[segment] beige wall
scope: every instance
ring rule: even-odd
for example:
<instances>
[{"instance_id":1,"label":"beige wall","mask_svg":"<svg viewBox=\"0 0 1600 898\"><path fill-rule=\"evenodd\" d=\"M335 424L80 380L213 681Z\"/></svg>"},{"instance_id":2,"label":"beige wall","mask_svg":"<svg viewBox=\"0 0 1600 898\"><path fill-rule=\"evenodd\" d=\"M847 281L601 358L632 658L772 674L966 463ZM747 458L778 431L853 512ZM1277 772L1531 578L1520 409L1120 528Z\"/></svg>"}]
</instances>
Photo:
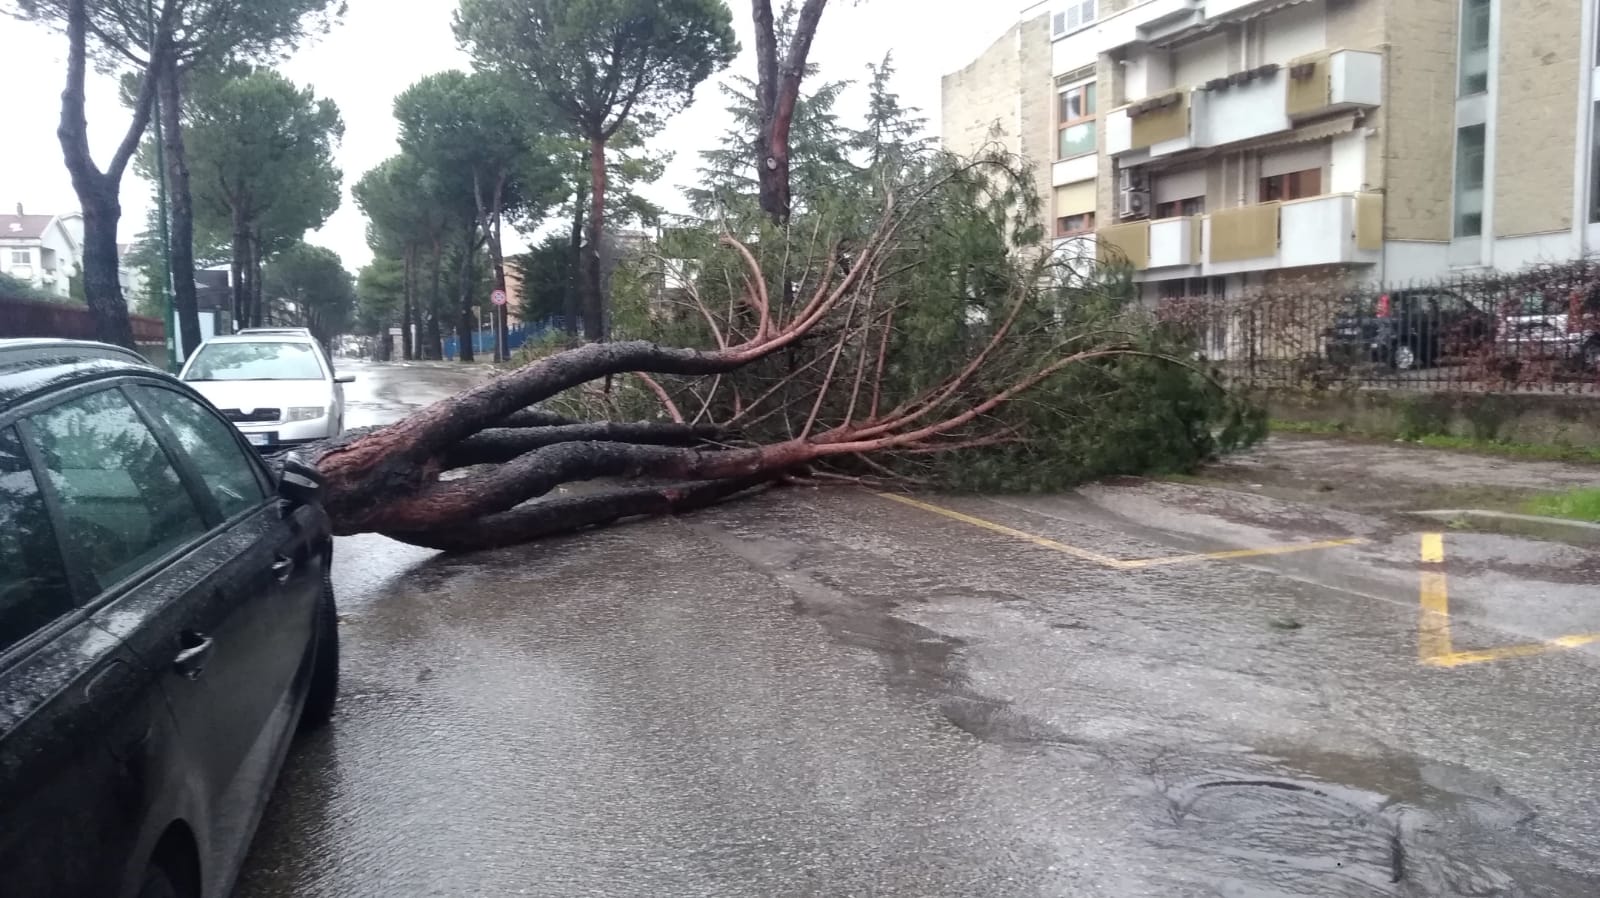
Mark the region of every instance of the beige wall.
<instances>
[{"instance_id":1,"label":"beige wall","mask_svg":"<svg viewBox=\"0 0 1600 898\"><path fill-rule=\"evenodd\" d=\"M954 153L965 155L974 154L996 142L1008 152L1021 153L1020 124L1018 120L1021 84L1019 42L1023 24L1011 28L969 65L941 79L941 138L943 146Z\"/></svg>"},{"instance_id":2,"label":"beige wall","mask_svg":"<svg viewBox=\"0 0 1600 898\"><path fill-rule=\"evenodd\" d=\"M1459 3L1454 0L1383 0L1388 46L1384 76L1386 102L1379 141L1385 149L1379 173L1387 199L1385 205L1386 239L1448 241L1451 235L1451 189Z\"/></svg>"},{"instance_id":3,"label":"beige wall","mask_svg":"<svg viewBox=\"0 0 1600 898\"><path fill-rule=\"evenodd\" d=\"M1054 120L1049 16L1040 15L1012 27L970 64L941 79L941 145L960 155L974 155L994 146L1019 156L1034 167L1036 192L1041 204L1041 220L1050 217L1050 163L1053 159Z\"/></svg>"},{"instance_id":4,"label":"beige wall","mask_svg":"<svg viewBox=\"0 0 1600 898\"><path fill-rule=\"evenodd\" d=\"M1578 99L1577 71L1581 42L1578 25L1581 14L1580 0L1500 0L1496 117L1496 154L1494 228L1497 238L1570 229L1574 185L1575 121Z\"/></svg>"}]
</instances>

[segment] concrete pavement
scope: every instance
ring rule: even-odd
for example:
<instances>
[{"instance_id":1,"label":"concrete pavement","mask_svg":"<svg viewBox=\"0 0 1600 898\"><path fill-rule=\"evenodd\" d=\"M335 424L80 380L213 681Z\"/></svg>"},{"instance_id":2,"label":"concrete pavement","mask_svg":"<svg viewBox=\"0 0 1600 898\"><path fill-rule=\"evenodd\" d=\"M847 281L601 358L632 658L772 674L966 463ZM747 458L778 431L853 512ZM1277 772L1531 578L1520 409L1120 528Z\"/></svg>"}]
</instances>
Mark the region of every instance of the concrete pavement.
<instances>
[{"instance_id":1,"label":"concrete pavement","mask_svg":"<svg viewBox=\"0 0 1600 898\"><path fill-rule=\"evenodd\" d=\"M1600 811L1600 741L1594 738L1600 552L1497 534L1439 532L1380 510L1348 510L1205 484L1129 481L1048 497L888 497L857 490L785 490L680 519L641 522L517 549L446 558L365 535L340 541L334 575L344 609L345 691L333 728L304 741L290 761L237 892L242 896L517 895L1275 896L1600 895L1600 856L1590 834ZM480 375L435 366L361 366L351 412L386 420Z\"/></svg>"}]
</instances>

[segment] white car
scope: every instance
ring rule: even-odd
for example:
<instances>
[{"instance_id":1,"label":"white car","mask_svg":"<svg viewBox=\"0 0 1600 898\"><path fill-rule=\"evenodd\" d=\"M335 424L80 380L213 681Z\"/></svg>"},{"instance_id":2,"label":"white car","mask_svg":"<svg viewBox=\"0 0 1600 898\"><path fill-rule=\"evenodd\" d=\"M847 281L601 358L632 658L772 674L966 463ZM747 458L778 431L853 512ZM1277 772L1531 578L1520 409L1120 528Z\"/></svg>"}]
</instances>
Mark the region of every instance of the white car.
<instances>
[{"instance_id":1,"label":"white car","mask_svg":"<svg viewBox=\"0 0 1600 898\"><path fill-rule=\"evenodd\" d=\"M292 445L338 436L343 430L344 410L343 384L355 381L353 375L336 375L320 344L306 332L286 329L240 333L206 340L189 359L178 375L224 413L254 446L265 447Z\"/></svg>"}]
</instances>

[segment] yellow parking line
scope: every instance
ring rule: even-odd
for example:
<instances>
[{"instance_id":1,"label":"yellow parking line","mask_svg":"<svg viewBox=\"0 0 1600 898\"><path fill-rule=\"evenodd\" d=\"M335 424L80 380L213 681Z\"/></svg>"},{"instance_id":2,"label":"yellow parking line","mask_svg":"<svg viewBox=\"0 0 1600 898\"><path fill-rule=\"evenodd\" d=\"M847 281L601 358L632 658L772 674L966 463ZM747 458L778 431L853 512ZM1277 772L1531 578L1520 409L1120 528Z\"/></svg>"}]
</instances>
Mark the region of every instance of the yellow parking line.
<instances>
[{"instance_id":1,"label":"yellow parking line","mask_svg":"<svg viewBox=\"0 0 1600 898\"><path fill-rule=\"evenodd\" d=\"M1276 555L1353 545L1366 543L1365 539L1355 538L1293 544L1143 559L1122 560L1040 536L970 515L894 493L878 493L884 498L991 531L1016 538L1075 557L1120 570L1134 570L1150 567L1213 560L1224 560Z\"/></svg>"},{"instance_id":2,"label":"yellow parking line","mask_svg":"<svg viewBox=\"0 0 1600 898\"><path fill-rule=\"evenodd\" d=\"M1368 541L1363 538L1347 538L1304 543L1296 543L1249 549L1231 550L1127 561L1122 564L1130 568L1141 568L1206 560L1221 560L1280 555L1300 552L1364 544Z\"/></svg>"},{"instance_id":3,"label":"yellow parking line","mask_svg":"<svg viewBox=\"0 0 1600 898\"><path fill-rule=\"evenodd\" d=\"M1427 664L1453 653L1448 607L1448 593L1446 575L1442 569L1425 570L1420 574L1420 606L1418 628L1418 659ZM1421 535L1421 559L1424 564L1441 565L1444 559L1443 533L1426 533Z\"/></svg>"},{"instance_id":4,"label":"yellow parking line","mask_svg":"<svg viewBox=\"0 0 1600 898\"><path fill-rule=\"evenodd\" d=\"M1456 652L1452 651L1423 660L1430 666L1450 668L1471 664L1535 656L1557 650L1575 648L1600 641L1600 634L1579 634L1555 638L1544 642L1489 649Z\"/></svg>"},{"instance_id":5,"label":"yellow parking line","mask_svg":"<svg viewBox=\"0 0 1600 898\"><path fill-rule=\"evenodd\" d=\"M1569 649L1600 642L1600 633L1567 635L1541 642L1478 650L1454 651L1450 628L1446 573L1439 567L1421 572L1418 648L1419 661L1428 666L1451 668L1472 664L1530 657L1561 649ZM1421 559L1424 564L1442 566L1444 559L1443 533L1427 533L1421 535Z\"/></svg>"},{"instance_id":6,"label":"yellow parking line","mask_svg":"<svg viewBox=\"0 0 1600 898\"><path fill-rule=\"evenodd\" d=\"M916 500L903 495L891 493L878 493L884 498L991 531L1016 538L1078 558L1115 568L1126 568L1128 563L1114 558L1029 533L949 509Z\"/></svg>"}]
</instances>

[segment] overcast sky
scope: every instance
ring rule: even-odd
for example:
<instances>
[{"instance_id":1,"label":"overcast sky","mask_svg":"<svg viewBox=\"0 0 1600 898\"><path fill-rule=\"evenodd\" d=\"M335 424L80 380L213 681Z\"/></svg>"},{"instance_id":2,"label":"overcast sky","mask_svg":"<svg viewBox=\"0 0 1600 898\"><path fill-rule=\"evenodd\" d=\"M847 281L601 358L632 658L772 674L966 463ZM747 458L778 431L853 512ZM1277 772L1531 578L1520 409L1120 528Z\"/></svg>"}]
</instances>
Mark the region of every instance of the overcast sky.
<instances>
[{"instance_id":1,"label":"overcast sky","mask_svg":"<svg viewBox=\"0 0 1600 898\"><path fill-rule=\"evenodd\" d=\"M349 0L347 17L333 33L300 50L280 67L286 76L337 102L347 128L336 158L345 175L345 200L327 225L307 239L338 251L352 272L371 257L364 239L365 220L349 196L348 187L364 172L397 151L392 98L422 75L469 65L449 26L456 0ZM940 76L966 64L1017 20L1022 0L834 0L825 13L811 54L825 78L865 80L865 66L892 50L898 72L895 86L905 103L923 108L931 131L937 134ZM0 59L5 62L7 89L0 120L0 208L10 213L20 201L30 213L73 211L78 205L55 138L65 66L65 38L34 25L0 17ZM734 24L744 50L729 70L698 89L695 102L654 140L656 148L674 153L674 162L649 196L670 211L687 211L679 189L694 180L699 151L711 145L729 124L716 82L729 74L754 75L749 5L733 0ZM118 104L114 80L100 75L89 82L88 113L91 142L101 165L109 157L127 124L127 112ZM151 202L149 186L130 172L123 183L122 241L139 231ZM838 107L852 122L859 114L863 97L853 92Z\"/></svg>"}]
</instances>

